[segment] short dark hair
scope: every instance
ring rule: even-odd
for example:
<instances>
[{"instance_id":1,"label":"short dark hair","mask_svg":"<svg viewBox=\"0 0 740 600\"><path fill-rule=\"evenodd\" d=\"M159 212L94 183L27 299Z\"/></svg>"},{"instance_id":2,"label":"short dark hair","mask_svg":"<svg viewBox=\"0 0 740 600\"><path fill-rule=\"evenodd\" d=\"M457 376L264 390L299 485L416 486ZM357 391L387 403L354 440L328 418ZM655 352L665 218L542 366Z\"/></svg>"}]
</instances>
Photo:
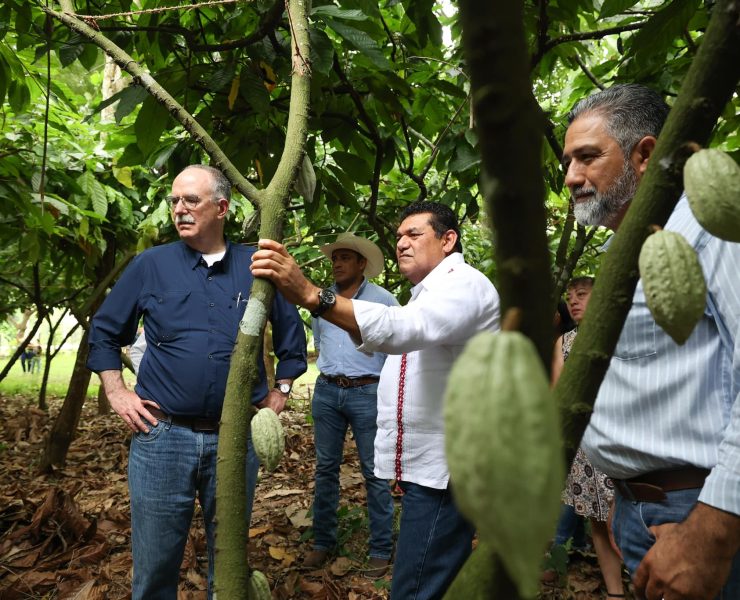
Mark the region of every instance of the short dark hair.
<instances>
[{"instance_id":1,"label":"short dark hair","mask_svg":"<svg viewBox=\"0 0 740 600\"><path fill-rule=\"evenodd\" d=\"M427 201L416 201L405 208L402 212L400 218L401 222L410 216L418 214L430 214L431 216L429 221L435 233L437 238L441 238L447 230L453 230L457 235L457 240L453 250L462 253L461 235L456 215L449 206L437 202Z\"/></svg>"},{"instance_id":2,"label":"short dark hair","mask_svg":"<svg viewBox=\"0 0 740 600\"><path fill-rule=\"evenodd\" d=\"M205 171L211 175L213 186L213 202L217 202L219 198L224 198L228 201L230 201L231 195L231 183L220 170L208 165L200 164L194 164L186 167L183 171L190 169L199 169Z\"/></svg>"},{"instance_id":3,"label":"short dark hair","mask_svg":"<svg viewBox=\"0 0 740 600\"><path fill-rule=\"evenodd\" d=\"M629 157L636 144L645 136L652 136L657 138L664 124L670 109L661 96L653 90L640 84L616 84L579 101L566 116L569 125L582 115L591 113L605 117L605 129L618 143L625 157Z\"/></svg>"},{"instance_id":4,"label":"short dark hair","mask_svg":"<svg viewBox=\"0 0 740 600\"><path fill-rule=\"evenodd\" d=\"M579 286L592 288L594 284L595 280L592 276L579 276L571 279L568 283L566 289L571 289Z\"/></svg>"}]
</instances>

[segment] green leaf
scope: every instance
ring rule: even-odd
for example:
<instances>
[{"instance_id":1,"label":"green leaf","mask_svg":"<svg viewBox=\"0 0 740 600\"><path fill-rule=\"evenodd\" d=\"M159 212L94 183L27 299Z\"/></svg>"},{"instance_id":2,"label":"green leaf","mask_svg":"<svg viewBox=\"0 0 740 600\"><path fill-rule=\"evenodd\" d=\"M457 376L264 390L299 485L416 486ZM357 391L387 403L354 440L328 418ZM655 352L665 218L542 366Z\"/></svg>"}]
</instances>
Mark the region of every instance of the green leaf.
<instances>
[{"instance_id":1,"label":"green leaf","mask_svg":"<svg viewBox=\"0 0 740 600\"><path fill-rule=\"evenodd\" d=\"M324 75L328 75L332 67L334 54L334 48L331 41L323 30L314 28L310 28L311 57L313 70Z\"/></svg>"},{"instance_id":2,"label":"green leaf","mask_svg":"<svg viewBox=\"0 0 740 600\"><path fill-rule=\"evenodd\" d=\"M25 83L19 80L12 80L8 90L8 101L12 109L16 113L21 113L30 101L30 92Z\"/></svg>"},{"instance_id":3,"label":"green leaf","mask_svg":"<svg viewBox=\"0 0 740 600\"><path fill-rule=\"evenodd\" d=\"M481 160L479 155L471 146L464 142L457 144L453 157L449 164L450 171L455 172L459 172L464 171L475 165L479 164Z\"/></svg>"},{"instance_id":4,"label":"green leaf","mask_svg":"<svg viewBox=\"0 0 740 600\"><path fill-rule=\"evenodd\" d=\"M367 16L360 10L352 9L354 10L344 10L334 5L325 5L316 7L311 10L311 15L315 16L339 18L345 20L363 21L367 19Z\"/></svg>"},{"instance_id":5,"label":"green leaf","mask_svg":"<svg viewBox=\"0 0 740 600\"><path fill-rule=\"evenodd\" d=\"M665 8L654 15L633 37L630 50L630 54L645 53L649 54L667 51L674 39L682 34L698 7L700 0L675 0Z\"/></svg>"},{"instance_id":6,"label":"green leaf","mask_svg":"<svg viewBox=\"0 0 740 600\"><path fill-rule=\"evenodd\" d=\"M77 182L85 196L90 199L91 205L95 214L99 215L103 217L107 214L108 206L107 196L104 187L95 177L91 171L85 171L77 178Z\"/></svg>"},{"instance_id":7,"label":"green leaf","mask_svg":"<svg viewBox=\"0 0 740 600\"><path fill-rule=\"evenodd\" d=\"M121 168L113 167L113 174L117 181L129 189L133 189L132 174L132 169L127 166Z\"/></svg>"},{"instance_id":8,"label":"green leaf","mask_svg":"<svg viewBox=\"0 0 740 600\"><path fill-rule=\"evenodd\" d=\"M63 42L57 52L60 61L63 67L66 67L73 63L77 58L81 56L85 49L85 44L83 44L81 36L78 34L72 34L66 42Z\"/></svg>"},{"instance_id":9,"label":"green leaf","mask_svg":"<svg viewBox=\"0 0 740 600\"><path fill-rule=\"evenodd\" d=\"M372 170L370 165L354 154L338 151L331 155L336 164L355 182L362 185L367 185L370 183Z\"/></svg>"},{"instance_id":10,"label":"green leaf","mask_svg":"<svg viewBox=\"0 0 740 600\"><path fill-rule=\"evenodd\" d=\"M599 16L600 20L617 15L637 4L638 0L604 0Z\"/></svg>"},{"instance_id":11,"label":"green leaf","mask_svg":"<svg viewBox=\"0 0 740 600\"><path fill-rule=\"evenodd\" d=\"M0 54L0 106L4 101L5 97L7 88L7 83L10 77L9 67L6 64L6 62L2 54Z\"/></svg>"},{"instance_id":12,"label":"green leaf","mask_svg":"<svg viewBox=\"0 0 740 600\"><path fill-rule=\"evenodd\" d=\"M263 113L268 111L270 107L270 96L265 86L263 81L257 74L250 70L245 70L241 71L240 80L240 94L251 107L258 113Z\"/></svg>"},{"instance_id":13,"label":"green leaf","mask_svg":"<svg viewBox=\"0 0 740 600\"><path fill-rule=\"evenodd\" d=\"M236 73L236 65L233 63L228 63L222 65L212 73L208 73L208 76L203 78L208 89L215 92L220 90L232 82Z\"/></svg>"},{"instance_id":14,"label":"green leaf","mask_svg":"<svg viewBox=\"0 0 740 600\"><path fill-rule=\"evenodd\" d=\"M118 125L124 117L128 115L142 102L150 96L144 87L132 85L127 87L116 95L112 96L120 100L116 108L115 118ZM96 108L96 112L104 107L104 102Z\"/></svg>"},{"instance_id":15,"label":"green leaf","mask_svg":"<svg viewBox=\"0 0 740 600\"><path fill-rule=\"evenodd\" d=\"M382 52L376 41L371 38L367 33L332 19L326 19L327 25L353 47L373 62L374 65L381 69L391 70L392 66L385 56Z\"/></svg>"},{"instance_id":16,"label":"green leaf","mask_svg":"<svg viewBox=\"0 0 740 600\"><path fill-rule=\"evenodd\" d=\"M98 47L93 44L83 44L83 50L79 57L79 61L88 71L92 70L96 63L98 59L99 55L98 51Z\"/></svg>"},{"instance_id":17,"label":"green leaf","mask_svg":"<svg viewBox=\"0 0 740 600\"><path fill-rule=\"evenodd\" d=\"M160 137L166 126L169 116L167 110L162 106L152 97L148 97L144 102L134 124L134 129L137 136L137 143L144 156L148 156L156 147Z\"/></svg>"}]
</instances>

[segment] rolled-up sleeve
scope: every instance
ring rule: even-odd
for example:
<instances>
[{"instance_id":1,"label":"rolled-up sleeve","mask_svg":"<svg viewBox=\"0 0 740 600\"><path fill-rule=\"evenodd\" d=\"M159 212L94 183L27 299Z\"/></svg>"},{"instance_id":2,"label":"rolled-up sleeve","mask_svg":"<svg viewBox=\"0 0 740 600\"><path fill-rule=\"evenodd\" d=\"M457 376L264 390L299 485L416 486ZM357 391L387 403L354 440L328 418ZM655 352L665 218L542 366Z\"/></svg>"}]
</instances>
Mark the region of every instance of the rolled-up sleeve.
<instances>
[{"instance_id":1,"label":"rolled-up sleeve","mask_svg":"<svg viewBox=\"0 0 740 600\"><path fill-rule=\"evenodd\" d=\"M295 379L307 371L307 359L306 336L303 322L295 306L288 303L281 294L276 293L272 308L270 320L272 324L273 334L273 347L278 360L276 379Z\"/></svg>"},{"instance_id":2,"label":"rolled-up sleeve","mask_svg":"<svg viewBox=\"0 0 740 600\"><path fill-rule=\"evenodd\" d=\"M120 370L122 366L121 357L121 348L132 343L136 335L138 322L140 317L138 302L142 287L141 261L138 256L129 266L115 285L92 320L89 333L89 353L87 363L87 368L96 373L107 370Z\"/></svg>"}]
</instances>

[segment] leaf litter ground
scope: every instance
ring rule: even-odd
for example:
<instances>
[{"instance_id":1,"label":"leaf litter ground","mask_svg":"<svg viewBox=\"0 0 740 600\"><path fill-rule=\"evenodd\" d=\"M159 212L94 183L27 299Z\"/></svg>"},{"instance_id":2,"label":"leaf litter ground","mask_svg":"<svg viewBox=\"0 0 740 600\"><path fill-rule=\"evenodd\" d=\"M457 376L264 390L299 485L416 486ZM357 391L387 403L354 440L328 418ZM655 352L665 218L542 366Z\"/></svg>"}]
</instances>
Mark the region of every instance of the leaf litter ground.
<instances>
[{"instance_id":1,"label":"leaf litter ground","mask_svg":"<svg viewBox=\"0 0 740 600\"><path fill-rule=\"evenodd\" d=\"M21 396L0 397L0 544L0 600L35 599L116 600L130 598L131 563L129 510L126 471L130 435L116 415L97 415L93 401L86 404L77 435L70 448L66 467L50 476L38 475L37 464L51 423L47 413L34 407L34 399ZM311 518L309 512L313 494L314 456L307 390L303 399L295 397L281 417L286 433L286 453L276 472L260 475L250 531L249 552L251 565L267 575L275 599L347 600L388 599L391 575L375 581L363 577L362 570L366 565L367 522L364 487L354 443L348 435L340 478L339 554L322 569L309 571L300 568L304 556L311 548ZM566 576L554 585L542 585L540 598L587 600L602 598L604 594L594 556L571 562ZM183 560L178 600L204 600L206 596L206 549L201 516L197 510ZM52 416L57 413L62 400L50 400Z\"/></svg>"}]
</instances>

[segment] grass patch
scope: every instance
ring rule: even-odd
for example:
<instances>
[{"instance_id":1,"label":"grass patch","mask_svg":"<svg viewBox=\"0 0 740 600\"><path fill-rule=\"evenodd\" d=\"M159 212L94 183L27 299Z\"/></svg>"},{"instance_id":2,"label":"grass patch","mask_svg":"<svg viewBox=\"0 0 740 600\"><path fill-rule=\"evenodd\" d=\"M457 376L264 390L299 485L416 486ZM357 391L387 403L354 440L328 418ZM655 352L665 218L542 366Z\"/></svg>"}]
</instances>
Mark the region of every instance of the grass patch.
<instances>
[{"instance_id":1,"label":"grass patch","mask_svg":"<svg viewBox=\"0 0 740 600\"><path fill-rule=\"evenodd\" d=\"M41 370L33 373L23 372L20 360L16 361L8 375L0 383L0 395L20 395L38 398L46 357L42 356ZM76 352L61 352L52 360L47 389L47 396L64 397L66 393L76 358ZM309 363L307 373L296 380L295 387L297 395L308 397L307 386L311 386L315 381L319 373L313 360ZM88 391L88 397L97 398L99 383L98 375L92 374ZM136 378L128 370L124 370L124 379L132 389Z\"/></svg>"}]
</instances>

